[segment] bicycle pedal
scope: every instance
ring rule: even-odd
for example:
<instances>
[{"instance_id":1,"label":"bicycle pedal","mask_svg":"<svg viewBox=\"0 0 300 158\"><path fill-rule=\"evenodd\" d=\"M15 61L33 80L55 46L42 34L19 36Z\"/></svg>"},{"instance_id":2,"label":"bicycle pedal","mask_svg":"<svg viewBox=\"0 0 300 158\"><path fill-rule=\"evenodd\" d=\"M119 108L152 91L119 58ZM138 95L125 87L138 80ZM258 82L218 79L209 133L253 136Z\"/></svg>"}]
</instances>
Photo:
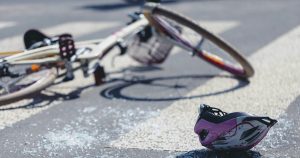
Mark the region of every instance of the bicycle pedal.
<instances>
[{"instance_id":1,"label":"bicycle pedal","mask_svg":"<svg viewBox=\"0 0 300 158\"><path fill-rule=\"evenodd\" d=\"M60 55L62 59L67 59L69 61L71 60L72 56L74 56L76 52L75 47L74 41L72 37L72 35L68 34L62 34L64 35L60 35L59 38L58 42L59 44Z\"/></svg>"}]
</instances>

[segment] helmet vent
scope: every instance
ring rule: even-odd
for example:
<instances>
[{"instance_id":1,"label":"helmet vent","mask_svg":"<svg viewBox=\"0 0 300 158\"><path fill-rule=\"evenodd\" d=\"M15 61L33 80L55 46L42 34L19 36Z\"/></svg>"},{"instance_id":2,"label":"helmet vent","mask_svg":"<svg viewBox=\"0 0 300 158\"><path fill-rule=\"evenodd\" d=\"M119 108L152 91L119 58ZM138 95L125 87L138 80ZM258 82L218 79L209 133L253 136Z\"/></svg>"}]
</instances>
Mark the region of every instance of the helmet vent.
<instances>
[{"instance_id":1,"label":"helmet vent","mask_svg":"<svg viewBox=\"0 0 300 158\"><path fill-rule=\"evenodd\" d=\"M200 132L200 134L199 135L202 142L204 139L205 139L208 134L208 131L204 129Z\"/></svg>"},{"instance_id":2,"label":"helmet vent","mask_svg":"<svg viewBox=\"0 0 300 158\"><path fill-rule=\"evenodd\" d=\"M258 128L258 126L254 127L250 129L249 129L244 132L243 133L241 136L240 140L245 139L247 137L248 137L254 133Z\"/></svg>"}]
</instances>

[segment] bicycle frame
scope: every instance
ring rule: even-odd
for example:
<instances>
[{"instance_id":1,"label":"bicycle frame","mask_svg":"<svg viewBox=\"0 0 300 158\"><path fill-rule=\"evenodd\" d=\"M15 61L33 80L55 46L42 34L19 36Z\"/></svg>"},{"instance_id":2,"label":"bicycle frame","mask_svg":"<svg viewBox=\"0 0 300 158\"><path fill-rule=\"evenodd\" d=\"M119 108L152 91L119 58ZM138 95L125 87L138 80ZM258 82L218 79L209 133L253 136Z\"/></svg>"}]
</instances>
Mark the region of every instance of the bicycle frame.
<instances>
[{"instance_id":1,"label":"bicycle frame","mask_svg":"<svg viewBox=\"0 0 300 158\"><path fill-rule=\"evenodd\" d=\"M177 29L168 22L163 19L153 16L152 15L153 10L158 4L153 3L152 5L151 3L143 8L143 14L139 15L139 19L127 26L104 39L98 39L90 41L75 42L76 50L85 49L84 51L76 52L76 55L73 56L71 61L74 62L75 60L84 61L95 63L104 58L108 54L109 50L131 36L133 36L137 33L141 31L148 25L152 26L156 30L155 33L166 40L174 45L194 54L222 69L226 70L232 73L237 74L243 75L244 71L235 66L234 64L226 63L219 57L215 55L200 49L196 49L187 41L179 37L180 34ZM56 45L52 45L27 51L0 59L0 63L6 63L11 65L34 64L40 64L55 63L61 61L63 61L59 55L59 44L54 44ZM199 42L198 47L200 47L203 42L203 37ZM90 69L92 65L89 64Z\"/></svg>"},{"instance_id":2,"label":"bicycle frame","mask_svg":"<svg viewBox=\"0 0 300 158\"><path fill-rule=\"evenodd\" d=\"M20 86L16 84L17 90L10 94L10 86L14 84L5 82L1 87L4 87L3 95L0 94L0 103L9 103L17 99L21 99L28 95L42 90L53 83L60 71L56 70L60 68L65 69L65 73L59 76L64 76L62 82L73 80L75 76L73 72L76 65L75 62L79 62L79 66L82 70L85 77L93 73L95 81L95 85L101 85L104 81L106 75L104 69L99 63L115 46L119 47L121 51L120 56L127 52L127 45L123 46L123 42L128 42L128 38L137 40L130 44L134 49L135 43L139 47L141 42L145 42L146 45L152 42L169 42L168 44L157 48L165 48L168 52L155 51L155 47L149 47L154 49L150 51L144 51L148 54L141 54L140 58L128 53L132 58L143 64L157 64L163 62L166 58L174 45L179 47L203 59L209 63L221 69L231 73L239 77L246 78L250 77L254 74L254 70L250 64L240 53L227 43L217 36L198 25L192 20L172 11L159 6L155 3L146 3L142 14L132 14L132 19L131 23L114 33L103 39L97 39L88 41L74 42L70 34L64 34L54 39L49 38L52 43L57 42L56 44L22 52L6 52L2 54L14 54L0 59L0 77L15 78L21 78L25 76L38 74L38 78L25 85L20 90ZM234 59L239 64L239 68L236 64L227 61L214 54L200 48L203 43L204 38L224 51ZM189 28L197 33L200 37L195 45L183 36L182 29L185 27ZM25 71L22 70L17 73L8 69L16 65L30 65L32 66L29 68L25 66ZM47 75L40 75L39 72L47 72ZM163 39L157 40L156 36ZM161 17L167 17L168 21ZM153 34L155 38L151 38ZM40 45L35 43L37 47Z\"/></svg>"},{"instance_id":3,"label":"bicycle frame","mask_svg":"<svg viewBox=\"0 0 300 158\"><path fill-rule=\"evenodd\" d=\"M102 59L107 54L109 50L119 42L126 41L125 39L135 35L136 33L140 31L149 24L147 19L142 15L140 15L140 19L123 28L104 39L98 39L87 41L76 42L75 45L77 50L83 48L84 48L90 51L87 53L82 52L76 55L76 60L83 60ZM52 45L43 47L31 50L26 50L22 52L9 56L0 59L0 63L6 63L12 65L40 64L55 63L63 60L59 57L59 48L58 44Z\"/></svg>"}]
</instances>

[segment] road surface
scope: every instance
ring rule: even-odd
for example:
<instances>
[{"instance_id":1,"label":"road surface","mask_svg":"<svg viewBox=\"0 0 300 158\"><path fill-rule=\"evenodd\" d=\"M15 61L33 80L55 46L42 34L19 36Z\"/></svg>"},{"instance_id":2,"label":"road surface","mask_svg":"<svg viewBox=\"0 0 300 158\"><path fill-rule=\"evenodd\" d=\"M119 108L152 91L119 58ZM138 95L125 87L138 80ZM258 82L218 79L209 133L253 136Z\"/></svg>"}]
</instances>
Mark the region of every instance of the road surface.
<instances>
[{"instance_id":1,"label":"road surface","mask_svg":"<svg viewBox=\"0 0 300 158\"><path fill-rule=\"evenodd\" d=\"M178 49L174 49L167 61L161 65L149 67L140 66L128 57L118 57L112 65L110 58L102 62L109 76L108 83L98 87L93 86L93 78L83 79L81 72L76 72L77 80L65 83L58 82L35 97L0 107L0 157L131 157L217 157L299 157L300 129L299 119L300 109L300 27L299 10L300 2L296 0L254 0L250 1L226 0L209 1L201 0L184 0L163 4L196 20L205 27L219 35L237 47L253 65L256 72L254 77L247 82L236 79L224 73L200 60L189 56ZM84 0L60 1L56 0L50 1L27 0L0 1L0 50L23 49L22 36L27 29L37 28L51 35L68 32L73 34L77 40L82 40L105 37L123 26L128 21L126 17L128 13L138 10L139 5L129 4L119 0L104 1ZM249 152L220 154L207 150L201 146L197 137L193 132L193 128L197 115L197 109L200 103L205 103L222 109L229 112L236 111L242 111L259 115L266 115L279 120L263 141Z\"/></svg>"}]
</instances>

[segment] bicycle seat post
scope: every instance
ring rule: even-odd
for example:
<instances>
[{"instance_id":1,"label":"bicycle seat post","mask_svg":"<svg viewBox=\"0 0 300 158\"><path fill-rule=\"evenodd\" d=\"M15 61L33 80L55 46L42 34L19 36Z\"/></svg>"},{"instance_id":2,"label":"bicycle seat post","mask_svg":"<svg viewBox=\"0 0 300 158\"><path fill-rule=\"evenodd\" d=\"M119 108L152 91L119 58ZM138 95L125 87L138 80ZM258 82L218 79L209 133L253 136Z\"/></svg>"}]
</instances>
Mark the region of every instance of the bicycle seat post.
<instances>
[{"instance_id":1,"label":"bicycle seat post","mask_svg":"<svg viewBox=\"0 0 300 158\"><path fill-rule=\"evenodd\" d=\"M64 79L62 80L65 81L69 81L74 79L74 74L72 64L72 62L67 60L64 60L64 62L66 70L66 75Z\"/></svg>"}]
</instances>

